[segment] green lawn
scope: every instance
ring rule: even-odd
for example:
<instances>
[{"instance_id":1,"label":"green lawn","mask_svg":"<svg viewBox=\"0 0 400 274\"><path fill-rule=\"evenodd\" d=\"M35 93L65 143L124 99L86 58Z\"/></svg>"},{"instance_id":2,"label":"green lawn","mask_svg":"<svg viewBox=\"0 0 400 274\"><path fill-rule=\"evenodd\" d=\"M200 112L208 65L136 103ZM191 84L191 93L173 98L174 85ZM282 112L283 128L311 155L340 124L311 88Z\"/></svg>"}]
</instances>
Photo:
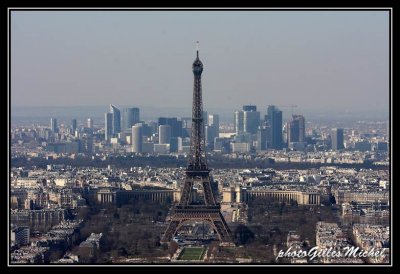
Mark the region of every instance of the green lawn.
<instances>
[{"instance_id":1,"label":"green lawn","mask_svg":"<svg viewBox=\"0 0 400 274\"><path fill-rule=\"evenodd\" d=\"M185 247L178 259L179 260L201 260L203 257L205 248L203 247Z\"/></svg>"}]
</instances>

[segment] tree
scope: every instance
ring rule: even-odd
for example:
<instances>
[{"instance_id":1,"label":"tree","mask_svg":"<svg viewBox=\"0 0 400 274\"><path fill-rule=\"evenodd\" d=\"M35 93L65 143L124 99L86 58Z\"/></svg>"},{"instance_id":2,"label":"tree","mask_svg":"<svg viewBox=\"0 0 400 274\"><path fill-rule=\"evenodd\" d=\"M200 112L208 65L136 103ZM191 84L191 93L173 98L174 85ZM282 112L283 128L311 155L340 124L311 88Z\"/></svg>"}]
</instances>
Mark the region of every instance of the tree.
<instances>
[{"instance_id":1,"label":"tree","mask_svg":"<svg viewBox=\"0 0 400 274\"><path fill-rule=\"evenodd\" d=\"M169 247L168 252L171 258L173 255L177 250L179 246L175 241L171 241Z\"/></svg>"},{"instance_id":2,"label":"tree","mask_svg":"<svg viewBox=\"0 0 400 274\"><path fill-rule=\"evenodd\" d=\"M57 250L52 251L49 256L49 261L52 262L56 261L62 257L63 256L63 252L61 250L57 249Z\"/></svg>"},{"instance_id":3,"label":"tree","mask_svg":"<svg viewBox=\"0 0 400 274\"><path fill-rule=\"evenodd\" d=\"M239 224L237 228L235 230L233 234L234 234L235 241L240 245L241 245L249 243L254 240L254 233L246 226L242 224Z\"/></svg>"},{"instance_id":4,"label":"tree","mask_svg":"<svg viewBox=\"0 0 400 274\"><path fill-rule=\"evenodd\" d=\"M78 219L86 220L89 215L90 211L90 209L86 206L82 207L80 207L78 211Z\"/></svg>"}]
</instances>

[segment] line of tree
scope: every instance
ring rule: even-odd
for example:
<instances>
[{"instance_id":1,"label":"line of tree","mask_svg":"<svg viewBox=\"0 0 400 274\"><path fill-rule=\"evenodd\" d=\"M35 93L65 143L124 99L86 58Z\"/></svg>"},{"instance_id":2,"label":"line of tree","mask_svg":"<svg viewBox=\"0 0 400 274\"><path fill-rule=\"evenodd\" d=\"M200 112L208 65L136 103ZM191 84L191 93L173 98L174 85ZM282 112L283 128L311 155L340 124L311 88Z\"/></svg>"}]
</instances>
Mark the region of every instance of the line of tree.
<instances>
[{"instance_id":1,"label":"line of tree","mask_svg":"<svg viewBox=\"0 0 400 274\"><path fill-rule=\"evenodd\" d=\"M59 164L70 165L76 167L101 167L105 168L109 165L113 165L122 168L129 168L134 166L141 167L151 166L152 167L168 167L172 168L177 167L183 167L187 165L187 161L184 159L178 159L172 156L166 156L160 157L152 156L148 157L140 156L125 157L121 156L115 157L110 157L105 160L98 158L93 159L89 157L80 156L73 159L68 157L61 157L54 159L49 159L38 157L33 158L21 157L15 157L10 160L11 167L21 167L30 168L34 166L40 168L46 168L47 165L52 164L58 165ZM259 162L253 160L243 159L229 159L224 157L214 156L209 158L209 166L215 169L226 168L273 168L277 170L294 169L302 169L317 168L334 165L343 168L367 169L380 170L386 170L390 167L385 166L374 165L370 161L362 164L343 164L311 163L276 163L266 160Z\"/></svg>"}]
</instances>

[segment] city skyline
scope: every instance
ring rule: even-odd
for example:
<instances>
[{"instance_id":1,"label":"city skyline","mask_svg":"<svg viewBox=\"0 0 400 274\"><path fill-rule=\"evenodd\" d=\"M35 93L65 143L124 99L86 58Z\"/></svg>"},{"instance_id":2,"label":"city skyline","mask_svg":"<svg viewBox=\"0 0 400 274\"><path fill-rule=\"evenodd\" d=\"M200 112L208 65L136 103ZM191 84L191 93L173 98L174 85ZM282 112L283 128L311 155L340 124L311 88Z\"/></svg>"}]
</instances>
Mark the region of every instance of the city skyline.
<instances>
[{"instance_id":1,"label":"city skyline","mask_svg":"<svg viewBox=\"0 0 400 274\"><path fill-rule=\"evenodd\" d=\"M95 120L104 120L104 113L108 108L107 104L102 106L68 106L58 107L54 106L42 107L13 107L11 110L11 120L15 123L42 123L53 117L68 121L73 118L80 120L85 120L88 118L95 118ZM283 121L288 121L292 118L292 114L305 115L310 120L316 122L320 121L355 122L360 120L382 121L389 120L390 112L374 112L374 110L361 112L332 110L318 110L287 106L281 107L276 105L282 112ZM116 106L122 109L134 107L140 109L141 115L141 119L145 121L152 121L156 120L160 117L169 117L186 118L191 116L189 107L165 108L161 109L154 107L140 107L129 105ZM210 113L218 114L223 122L234 123L233 113L242 107L225 109L210 108L206 111ZM267 113L268 105L260 107L260 112L263 117Z\"/></svg>"},{"instance_id":2,"label":"city skyline","mask_svg":"<svg viewBox=\"0 0 400 274\"><path fill-rule=\"evenodd\" d=\"M106 105L110 103L118 105L131 101L133 106L176 107L186 105L191 99L191 82L187 70L190 65L188 60L195 47L195 41L199 40L203 58L207 64L207 71L204 76L207 84L203 87L207 92L203 102L211 108L237 108L243 104L265 103L279 105L297 104L304 108L363 110L371 109L389 112L389 38L389 17L387 11L270 11L182 11L96 11L59 11L55 12L37 11L13 11L11 18L11 106Z\"/></svg>"}]
</instances>

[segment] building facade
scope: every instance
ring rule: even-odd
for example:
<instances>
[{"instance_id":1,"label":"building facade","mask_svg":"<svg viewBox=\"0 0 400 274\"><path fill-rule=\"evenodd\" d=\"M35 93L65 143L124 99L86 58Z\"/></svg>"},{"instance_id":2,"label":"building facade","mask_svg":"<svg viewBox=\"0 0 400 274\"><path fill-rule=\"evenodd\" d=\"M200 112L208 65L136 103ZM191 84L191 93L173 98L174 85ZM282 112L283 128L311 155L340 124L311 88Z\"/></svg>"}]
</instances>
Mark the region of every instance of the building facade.
<instances>
[{"instance_id":1,"label":"building facade","mask_svg":"<svg viewBox=\"0 0 400 274\"><path fill-rule=\"evenodd\" d=\"M113 130L112 125L113 121L113 117L112 113L105 113L105 140L109 142L113 134Z\"/></svg>"},{"instance_id":2,"label":"building facade","mask_svg":"<svg viewBox=\"0 0 400 274\"><path fill-rule=\"evenodd\" d=\"M282 149L283 145L282 126L282 111L281 111L274 106L272 105L267 108L267 112L266 123L269 125L270 131L268 142L270 144L270 148L276 149L278 150Z\"/></svg>"},{"instance_id":3,"label":"building facade","mask_svg":"<svg viewBox=\"0 0 400 274\"><path fill-rule=\"evenodd\" d=\"M110 112L112 115L112 134L115 135L121 132L121 113L119 109L113 105L110 105Z\"/></svg>"},{"instance_id":4,"label":"building facade","mask_svg":"<svg viewBox=\"0 0 400 274\"><path fill-rule=\"evenodd\" d=\"M136 123L140 122L140 112L139 108L124 108L123 111L122 122L123 120L123 129L129 131Z\"/></svg>"},{"instance_id":5,"label":"building facade","mask_svg":"<svg viewBox=\"0 0 400 274\"><path fill-rule=\"evenodd\" d=\"M292 119L288 122L287 127L287 137L288 143L297 142L305 142L305 120L304 116L300 115L292 115Z\"/></svg>"},{"instance_id":6,"label":"building facade","mask_svg":"<svg viewBox=\"0 0 400 274\"><path fill-rule=\"evenodd\" d=\"M140 125L134 125L136 126L132 126L132 133L131 138L132 148L132 152L136 153L140 153L142 152L143 138L143 133L142 126Z\"/></svg>"},{"instance_id":7,"label":"building facade","mask_svg":"<svg viewBox=\"0 0 400 274\"><path fill-rule=\"evenodd\" d=\"M252 189L250 190L238 186L230 188L223 190L223 203L246 203L252 199L259 198L267 198L279 201L288 203L291 201L296 201L300 205L311 205L320 206L320 194L316 191L311 190L309 191L283 190L258 190Z\"/></svg>"},{"instance_id":8,"label":"building facade","mask_svg":"<svg viewBox=\"0 0 400 274\"><path fill-rule=\"evenodd\" d=\"M331 137L332 147L333 150L339 150L344 149L344 144L343 129L341 128L334 128L333 130L332 128L332 133Z\"/></svg>"},{"instance_id":9,"label":"building facade","mask_svg":"<svg viewBox=\"0 0 400 274\"><path fill-rule=\"evenodd\" d=\"M160 125L159 128L159 144L170 144L171 142L171 127L168 125Z\"/></svg>"}]
</instances>

